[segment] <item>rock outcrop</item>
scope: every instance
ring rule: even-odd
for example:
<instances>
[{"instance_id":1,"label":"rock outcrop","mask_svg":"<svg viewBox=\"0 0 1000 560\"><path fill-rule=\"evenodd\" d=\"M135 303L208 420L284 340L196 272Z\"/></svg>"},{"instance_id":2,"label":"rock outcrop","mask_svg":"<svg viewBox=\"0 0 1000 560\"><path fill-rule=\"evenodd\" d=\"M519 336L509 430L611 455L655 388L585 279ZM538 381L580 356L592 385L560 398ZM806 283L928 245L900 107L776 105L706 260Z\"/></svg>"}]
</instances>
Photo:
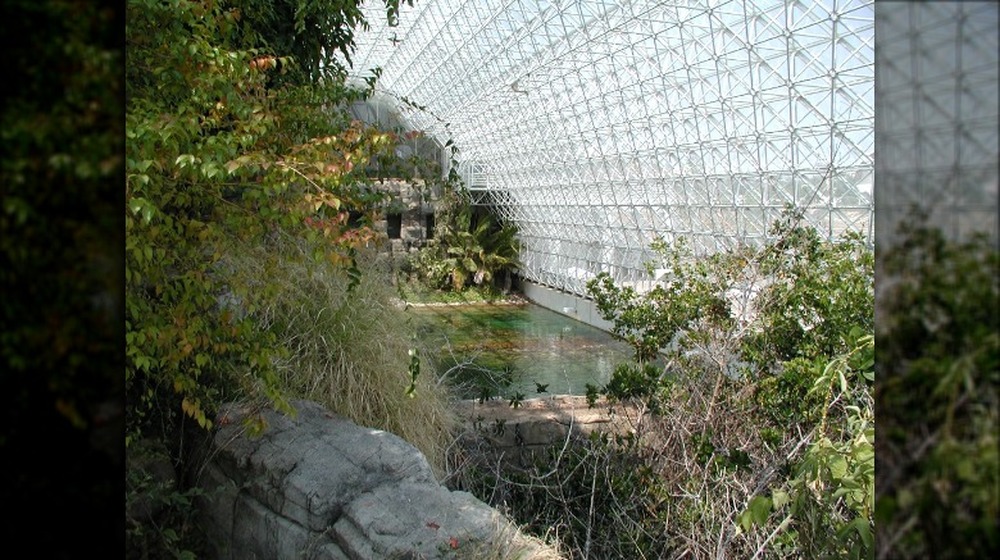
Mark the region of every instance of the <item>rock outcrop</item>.
<instances>
[{"instance_id":1,"label":"rock outcrop","mask_svg":"<svg viewBox=\"0 0 1000 560\"><path fill-rule=\"evenodd\" d=\"M491 546L491 541L502 538L508 551L513 541L525 558L555 556L514 529L499 513L466 492L450 491L438 483L426 459L417 449L391 433L358 426L312 402L295 401L296 416L289 417L272 410L262 412L268 427L258 436L250 436L243 421L248 412L237 406L224 407L210 440L199 485L206 492L202 504L206 531L221 559L377 559L392 558L425 559L465 557L462 551Z\"/></svg>"}]
</instances>

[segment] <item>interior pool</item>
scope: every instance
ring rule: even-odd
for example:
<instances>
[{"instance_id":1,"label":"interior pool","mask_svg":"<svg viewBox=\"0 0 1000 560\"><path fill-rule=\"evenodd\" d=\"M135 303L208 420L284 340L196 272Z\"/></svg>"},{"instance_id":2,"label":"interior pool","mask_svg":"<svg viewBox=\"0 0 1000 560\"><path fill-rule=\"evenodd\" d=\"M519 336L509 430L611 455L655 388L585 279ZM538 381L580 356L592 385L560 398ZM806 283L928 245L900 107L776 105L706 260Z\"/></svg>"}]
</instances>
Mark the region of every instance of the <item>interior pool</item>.
<instances>
[{"instance_id":1,"label":"interior pool","mask_svg":"<svg viewBox=\"0 0 1000 560\"><path fill-rule=\"evenodd\" d=\"M631 358L631 349L604 331L531 303L494 305L484 304L410 307L407 312L412 317L424 354L433 359L440 374L445 374L449 384L456 388L462 398L490 396L510 398L518 394L530 398L552 394L584 395L587 383L602 387L608 381L616 365Z\"/></svg>"}]
</instances>

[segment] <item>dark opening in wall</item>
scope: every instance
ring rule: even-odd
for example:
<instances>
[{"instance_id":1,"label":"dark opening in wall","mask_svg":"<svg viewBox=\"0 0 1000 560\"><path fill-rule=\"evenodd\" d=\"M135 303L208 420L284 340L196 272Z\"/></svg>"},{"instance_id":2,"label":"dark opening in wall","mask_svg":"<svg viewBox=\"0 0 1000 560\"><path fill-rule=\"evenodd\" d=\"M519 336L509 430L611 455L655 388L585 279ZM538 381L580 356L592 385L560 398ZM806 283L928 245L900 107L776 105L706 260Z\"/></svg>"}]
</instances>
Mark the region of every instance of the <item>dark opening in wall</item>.
<instances>
[{"instance_id":1,"label":"dark opening in wall","mask_svg":"<svg viewBox=\"0 0 1000 560\"><path fill-rule=\"evenodd\" d=\"M387 215L387 234L390 239L401 239L401 228L402 214L398 213L392 213Z\"/></svg>"},{"instance_id":2,"label":"dark opening in wall","mask_svg":"<svg viewBox=\"0 0 1000 560\"><path fill-rule=\"evenodd\" d=\"M435 218L433 213L425 214L425 239L433 239L434 236Z\"/></svg>"}]
</instances>

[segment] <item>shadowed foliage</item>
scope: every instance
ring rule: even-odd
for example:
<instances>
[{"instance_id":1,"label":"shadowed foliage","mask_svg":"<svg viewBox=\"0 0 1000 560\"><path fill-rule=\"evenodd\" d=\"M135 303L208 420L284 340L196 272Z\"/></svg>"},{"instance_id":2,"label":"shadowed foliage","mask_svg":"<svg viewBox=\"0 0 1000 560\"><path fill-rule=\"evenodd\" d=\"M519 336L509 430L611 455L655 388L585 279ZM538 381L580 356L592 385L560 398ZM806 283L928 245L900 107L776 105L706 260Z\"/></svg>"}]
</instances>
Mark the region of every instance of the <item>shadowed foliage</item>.
<instances>
[{"instance_id":1,"label":"shadowed foliage","mask_svg":"<svg viewBox=\"0 0 1000 560\"><path fill-rule=\"evenodd\" d=\"M123 10L119 5L72 1L4 2L0 23L6 63L0 106L0 307L0 474L4 481L0 500L14 511L34 511L42 504L60 504L47 513L48 522L65 529L64 538L41 540L32 546L34 554L51 558L78 557L81 542L101 542L103 550L114 552L123 530L120 502L122 493L121 394L122 253L121 186L123 178L123 95L121 37ZM22 535L35 530L38 521L19 514L5 522L2 535Z\"/></svg>"}]
</instances>

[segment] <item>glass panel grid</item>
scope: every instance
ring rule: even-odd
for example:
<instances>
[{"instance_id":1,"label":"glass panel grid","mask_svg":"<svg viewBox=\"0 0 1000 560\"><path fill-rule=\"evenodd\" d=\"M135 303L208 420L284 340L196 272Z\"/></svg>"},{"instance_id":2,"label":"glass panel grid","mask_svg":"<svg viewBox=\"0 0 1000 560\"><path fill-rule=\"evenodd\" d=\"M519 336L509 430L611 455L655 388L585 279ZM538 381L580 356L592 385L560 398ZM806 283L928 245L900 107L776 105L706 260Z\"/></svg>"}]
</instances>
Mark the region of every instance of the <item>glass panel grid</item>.
<instances>
[{"instance_id":1,"label":"glass panel grid","mask_svg":"<svg viewBox=\"0 0 1000 560\"><path fill-rule=\"evenodd\" d=\"M1000 171L1000 99L997 94L1000 83L1000 47L999 43L1000 7L993 2L927 3L879 4L876 20L879 34L876 129L879 151L876 194L879 208L877 241L880 247L894 244L897 224L907 218L911 204L928 211L932 223L954 240L974 232L986 233L997 243L1000 217L998 205L998 175Z\"/></svg>"},{"instance_id":2,"label":"glass panel grid","mask_svg":"<svg viewBox=\"0 0 1000 560\"><path fill-rule=\"evenodd\" d=\"M622 281L642 281L651 240L686 236L701 254L763 238L785 203L804 207L808 222L830 237L855 229L872 239L874 126L874 2L853 0L796 1L502 0L428 0L404 7L397 27L386 26L377 5L368 6L371 29L359 33L353 73L361 79L375 66L383 68L379 88L397 99L405 97L429 110L405 112L413 127L425 129L443 145L450 137L461 150L460 170L471 188L494 191L500 214L518 224L525 247L522 274L529 279L583 295L585 280L604 270Z\"/></svg>"}]
</instances>

